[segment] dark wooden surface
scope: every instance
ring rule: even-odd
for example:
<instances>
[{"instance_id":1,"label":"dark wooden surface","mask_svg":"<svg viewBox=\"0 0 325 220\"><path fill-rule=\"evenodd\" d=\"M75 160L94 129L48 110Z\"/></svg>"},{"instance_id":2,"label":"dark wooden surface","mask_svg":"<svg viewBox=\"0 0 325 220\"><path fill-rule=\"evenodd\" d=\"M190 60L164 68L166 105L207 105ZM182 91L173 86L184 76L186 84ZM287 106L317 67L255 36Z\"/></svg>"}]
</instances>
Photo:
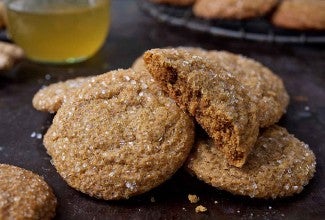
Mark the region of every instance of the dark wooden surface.
<instances>
[{"instance_id":1,"label":"dark wooden surface","mask_svg":"<svg viewBox=\"0 0 325 220\"><path fill-rule=\"evenodd\" d=\"M157 23L140 12L134 0L112 0L112 23L111 32L103 49L93 58L83 63L69 66L53 66L23 61L11 71L0 73L0 163L6 163L22 167L33 171L43 176L48 183L52 186L58 199L58 206L56 219L245 219L249 218L270 219L320 219L325 217L325 162L325 59L324 46L286 45L259 43L213 37L185 30L170 27ZM44 85L74 77L99 74L112 69L129 67L134 59L147 49L156 47L179 46L198 46L209 49L227 50L252 57L263 63L281 76L291 97L291 101L287 113L279 123L284 126L297 137L310 145L317 157L317 171L315 176L301 194L290 198L265 201L235 196L211 187L197 180L181 170L170 180L161 186L143 195L124 201L106 201L94 199L76 191L68 186L56 172L42 144L42 139L30 137L33 132L44 134L52 121L53 115L38 112L32 108L31 101L34 94ZM189 193L198 195L202 200L198 203L207 207L208 211L203 214L196 214L194 210L196 204L190 204L186 197ZM155 198L156 202L150 202L151 197Z\"/></svg>"}]
</instances>

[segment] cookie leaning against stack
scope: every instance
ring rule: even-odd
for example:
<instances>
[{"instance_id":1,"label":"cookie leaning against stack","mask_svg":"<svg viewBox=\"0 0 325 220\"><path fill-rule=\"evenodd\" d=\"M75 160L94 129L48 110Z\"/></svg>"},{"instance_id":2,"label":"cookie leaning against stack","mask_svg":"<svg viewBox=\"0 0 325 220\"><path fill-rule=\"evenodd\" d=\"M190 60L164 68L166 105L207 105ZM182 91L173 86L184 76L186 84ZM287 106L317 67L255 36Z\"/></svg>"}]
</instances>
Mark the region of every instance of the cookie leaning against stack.
<instances>
[{"instance_id":1,"label":"cookie leaning against stack","mask_svg":"<svg viewBox=\"0 0 325 220\"><path fill-rule=\"evenodd\" d=\"M247 94L247 90L228 72L219 65L201 57L191 54L187 49L153 49L145 53L144 59L148 69L155 79L159 82L162 87L178 104L183 109L189 112L214 140L218 146L225 154L229 163L238 167L240 167L245 163L246 159L257 139L259 124L256 105Z\"/></svg>"},{"instance_id":2,"label":"cookie leaning against stack","mask_svg":"<svg viewBox=\"0 0 325 220\"><path fill-rule=\"evenodd\" d=\"M182 166L189 154L194 140L194 127L191 118L179 109L174 101L166 96L153 80L148 72L137 73L131 69L113 71L93 78L88 84L76 91L75 97L61 106L44 138L44 144L58 172L69 185L78 190L94 197L110 200L127 198L147 191L159 185L170 177Z\"/></svg>"}]
</instances>

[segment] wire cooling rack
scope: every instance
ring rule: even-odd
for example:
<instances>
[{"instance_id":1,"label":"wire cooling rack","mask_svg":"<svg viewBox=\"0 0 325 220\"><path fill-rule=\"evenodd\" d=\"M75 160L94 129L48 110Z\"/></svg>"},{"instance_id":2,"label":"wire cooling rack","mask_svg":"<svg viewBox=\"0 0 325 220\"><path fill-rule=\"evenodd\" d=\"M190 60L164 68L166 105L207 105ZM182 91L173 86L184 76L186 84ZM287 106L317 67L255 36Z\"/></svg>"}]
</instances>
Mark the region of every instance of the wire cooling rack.
<instances>
[{"instance_id":1,"label":"wire cooling rack","mask_svg":"<svg viewBox=\"0 0 325 220\"><path fill-rule=\"evenodd\" d=\"M183 27L193 30L208 33L217 36L221 36L258 41L270 42L287 43L316 44L320 44L325 43L325 32L309 31L296 31L283 29L275 27L265 18L259 18L248 20L239 21L235 20L206 20L195 17L191 7L178 7L162 4L156 4L146 0L138 0L138 4L141 9L159 21L165 23L167 23L174 26Z\"/></svg>"}]
</instances>

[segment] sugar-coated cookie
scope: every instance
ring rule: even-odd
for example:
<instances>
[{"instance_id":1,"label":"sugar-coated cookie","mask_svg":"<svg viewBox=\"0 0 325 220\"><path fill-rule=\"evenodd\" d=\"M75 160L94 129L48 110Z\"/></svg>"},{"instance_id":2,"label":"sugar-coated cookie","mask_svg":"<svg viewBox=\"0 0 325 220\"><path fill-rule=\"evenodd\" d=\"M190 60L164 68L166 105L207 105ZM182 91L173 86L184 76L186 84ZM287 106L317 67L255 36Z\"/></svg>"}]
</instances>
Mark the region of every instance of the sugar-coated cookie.
<instances>
[{"instance_id":1,"label":"sugar-coated cookie","mask_svg":"<svg viewBox=\"0 0 325 220\"><path fill-rule=\"evenodd\" d=\"M55 196L52 190L44 180L42 177L27 170L15 166L4 164L0 164L0 220L21 219L36 219L34 220L42 219L46 220L51 219L55 216L55 212L57 201Z\"/></svg>"},{"instance_id":2,"label":"sugar-coated cookie","mask_svg":"<svg viewBox=\"0 0 325 220\"><path fill-rule=\"evenodd\" d=\"M274 125L261 132L254 149L249 156L246 163L242 168L238 168L228 165L226 160L223 155L214 145L213 141L207 137L198 137L192 153L189 158L186 166L190 172L195 174L198 178L211 185L230 192L234 194L266 199L289 196L293 195L302 191L304 187L314 175L316 162L314 154L308 146L287 132L285 128Z\"/></svg>"},{"instance_id":3,"label":"sugar-coated cookie","mask_svg":"<svg viewBox=\"0 0 325 220\"><path fill-rule=\"evenodd\" d=\"M144 59L149 71L167 93L171 97L176 101L179 106L189 112L214 140L221 151L225 153L229 163L240 168L245 162L247 157L255 143L259 129L259 122L257 116L257 108L255 104L248 95L247 91L235 78L232 74L224 70L221 66L209 61L208 59L192 54L185 49L155 49L145 52Z\"/></svg>"},{"instance_id":4,"label":"sugar-coated cookie","mask_svg":"<svg viewBox=\"0 0 325 220\"><path fill-rule=\"evenodd\" d=\"M192 147L194 139L194 126L191 118L180 109L173 100L166 96L152 78L148 72L140 73L130 69L113 71L93 78L90 83L76 91L73 101L64 103L57 113L52 124L44 138L44 144L48 152L52 156L53 164L59 173L70 186L91 196L108 200L122 199L145 192L157 186L172 176L182 165L186 159Z\"/></svg>"}]
</instances>

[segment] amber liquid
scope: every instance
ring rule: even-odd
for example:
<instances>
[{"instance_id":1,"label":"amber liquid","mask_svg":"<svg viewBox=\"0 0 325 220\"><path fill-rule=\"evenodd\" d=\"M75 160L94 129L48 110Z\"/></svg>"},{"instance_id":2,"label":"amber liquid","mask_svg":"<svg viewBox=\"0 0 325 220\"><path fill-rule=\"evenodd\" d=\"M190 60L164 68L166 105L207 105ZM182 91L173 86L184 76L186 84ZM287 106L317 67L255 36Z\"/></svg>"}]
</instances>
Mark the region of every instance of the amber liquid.
<instances>
[{"instance_id":1,"label":"amber liquid","mask_svg":"<svg viewBox=\"0 0 325 220\"><path fill-rule=\"evenodd\" d=\"M27 1L23 0L14 0L8 6L9 31L13 41L23 48L27 57L35 61L61 63L72 63L84 60L96 53L102 46L106 38L110 23L110 4L109 0L93 0L91 5L86 5L83 0L80 4L65 3L57 4L53 5L49 4L40 4L41 0L33 7L32 0Z\"/></svg>"}]
</instances>

